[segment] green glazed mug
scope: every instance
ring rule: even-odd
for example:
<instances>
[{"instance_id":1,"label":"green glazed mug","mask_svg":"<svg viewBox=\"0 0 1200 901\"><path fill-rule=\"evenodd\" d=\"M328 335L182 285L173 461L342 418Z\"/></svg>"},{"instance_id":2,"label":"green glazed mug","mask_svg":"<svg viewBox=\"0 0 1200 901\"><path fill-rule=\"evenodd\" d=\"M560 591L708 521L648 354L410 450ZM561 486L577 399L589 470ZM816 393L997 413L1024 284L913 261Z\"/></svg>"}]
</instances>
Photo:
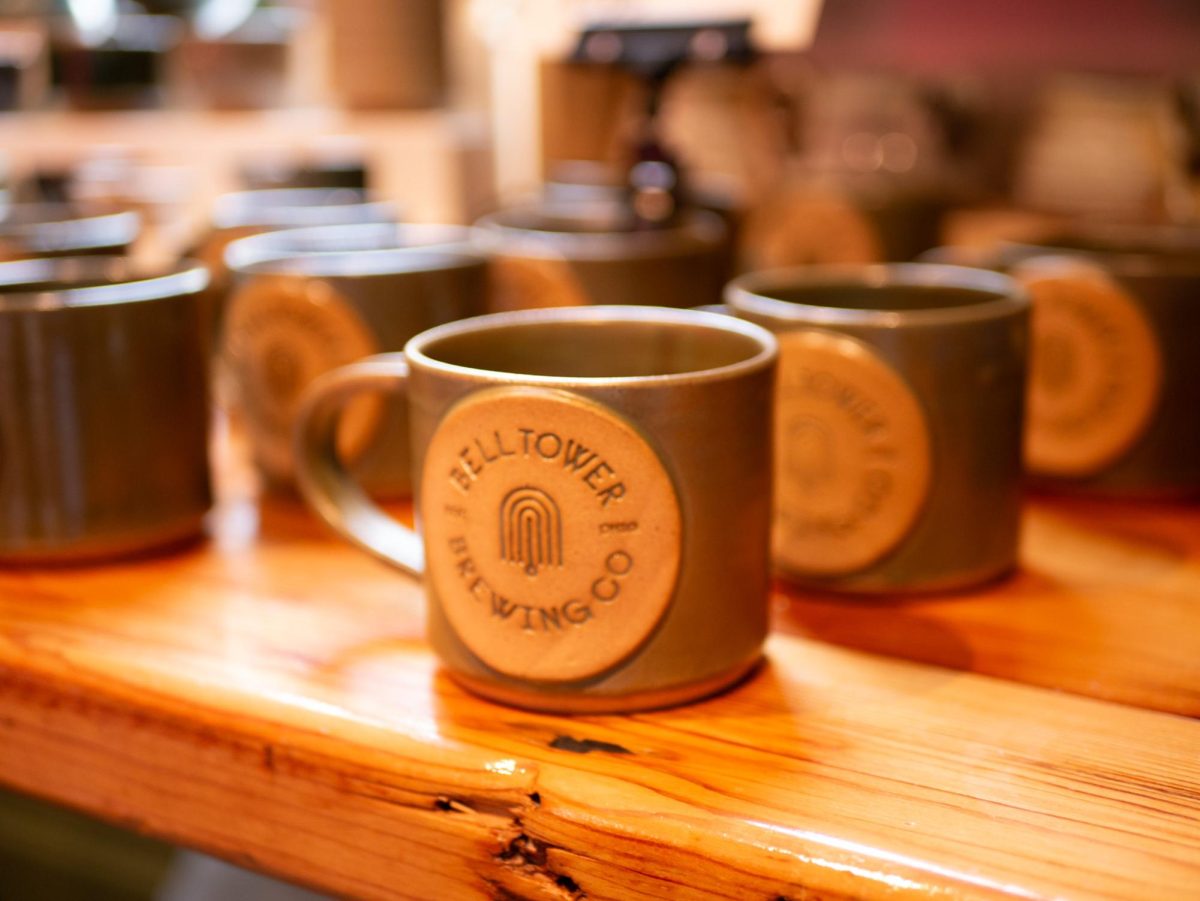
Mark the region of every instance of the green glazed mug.
<instances>
[{"instance_id":1,"label":"green glazed mug","mask_svg":"<svg viewBox=\"0 0 1200 901\"><path fill-rule=\"evenodd\" d=\"M781 343L775 445L776 484L773 547L777 565L787 576L812 586L851 594L955 590L999 577L1015 567L1022 482L1021 447L1027 360L1028 299L1016 282L998 273L929 264L805 267L747 274L730 283L726 300L737 315L773 330Z\"/></svg>"},{"instance_id":2,"label":"green glazed mug","mask_svg":"<svg viewBox=\"0 0 1200 901\"><path fill-rule=\"evenodd\" d=\"M0 404L0 560L6 563L74 562L113 557L157 548L198 536L211 503L209 468L208 339L201 296L207 281L207 271L195 265L154 272L139 271L123 259L98 257L30 260L0 264L0 369L8 374Z\"/></svg>"},{"instance_id":3,"label":"green glazed mug","mask_svg":"<svg viewBox=\"0 0 1200 901\"><path fill-rule=\"evenodd\" d=\"M328 523L358 545L425 581L430 641L454 678L486 697L531 708L574 712L649 708L693 700L735 683L759 661L767 629L771 393L776 349L770 332L724 315L645 307L584 307L494 314L434 328L409 340L403 354L379 355L328 374L312 385L299 418L297 452L299 481L308 501ZM417 529L410 531L371 503L342 463L335 442L336 424L345 404L365 389L402 391L409 400Z\"/></svg>"}]
</instances>

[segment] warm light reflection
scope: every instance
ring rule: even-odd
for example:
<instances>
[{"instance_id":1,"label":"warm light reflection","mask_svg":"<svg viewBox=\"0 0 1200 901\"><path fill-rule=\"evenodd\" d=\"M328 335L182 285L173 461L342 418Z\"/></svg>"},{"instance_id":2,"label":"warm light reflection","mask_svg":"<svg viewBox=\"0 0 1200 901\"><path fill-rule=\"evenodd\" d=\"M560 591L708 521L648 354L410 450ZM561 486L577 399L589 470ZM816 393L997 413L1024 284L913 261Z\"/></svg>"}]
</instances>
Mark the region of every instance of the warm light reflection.
<instances>
[{"instance_id":1,"label":"warm light reflection","mask_svg":"<svg viewBox=\"0 0 1200 901\"><path fill-rule=\"evenodd\" d=\"M874 848L855 842L805 830L757 821L749 821L749 825L772 832L889 863L927 872L948 879L999 892L1019 898L1042 899L1046 897L1018 886L958 871L929 862L911 858L905 855ZM848 873L885 884L894 889L916 889L928 894L939 891L936 887L927 886L893 873L874 870L848 863L811 858L807 861L830 869ZM773 847L769 850L790 853L789 849Z\"/></svg>"},{"instance_id":2,"label":"warm light reflection","mask_svg":"<svg viewBox=\"0 0 1200 901\"><path fill-rule=\"evenodd\" d=\"M89 46L98 46L115 34L118 18L117 0L67 0L67 11L73 22L79 36L83 43Z\"/></svg>"},{"instance_id":3,"label":"warm light reflection","mask_svg":"<svg viewBox=\"0 0 1200 901\"><path fill-rule=\"evenodd\" d=\"M516 772L518 765L516 761L511 759L504 759L485 763L484 767L488 771L495 774L504 775L512 775Z\"/></svg>"},{"instance_id":4,"label":"warm light reflection","mask_svg":"<svg viewBox=\"0 0 1200 901\"><path fill-rule=\"evenodd\" d=\"M907 889L924 891L928 891L928 887L920 883L895 874L888 873L878 870L872 870L846 863L840 863L826 859L813 857L810 862L816 866L841 872L845 872L862 878L886 884L889 888L897 890Z\"/></svg>"},{"instance_id":5,"label":"warm light reflection","mask_svg":"<svg viewBox=\"0 0 1200 901\"><path fill-rule=\"evenodd\" d=\"M208 40L217 40L230 34L242 26L258 6L257 0L208 0L196 9L193 20L193 27L198 35Z\"/></svg>"},{"instance_id":6,"label":"warm light reflection","mask_svg":"<svg viewBox=\"0 0 1200 901\"><path fill-rule=\"evenodd\" d=\"M385 730L422 741L442 743L443 738L432 719L406 716L386 719L366 714L308 696L292 692L260 688L254 693L271 701L325 716ZM508 761L498 761L502 764Z\"/></svg>"}]
</instances>

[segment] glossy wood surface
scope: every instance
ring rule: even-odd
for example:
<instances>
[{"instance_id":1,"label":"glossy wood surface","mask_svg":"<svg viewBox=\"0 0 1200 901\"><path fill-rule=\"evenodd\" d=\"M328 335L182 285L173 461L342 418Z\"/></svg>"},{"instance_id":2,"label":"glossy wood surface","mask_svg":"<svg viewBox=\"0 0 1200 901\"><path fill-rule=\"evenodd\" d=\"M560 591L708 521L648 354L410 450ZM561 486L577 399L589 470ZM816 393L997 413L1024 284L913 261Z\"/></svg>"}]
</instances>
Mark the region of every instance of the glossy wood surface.
<instances>
[{"instance_id":1,"label":"glossy wood surface","mask_svg":"<svg viewBox=\"0 0 1200 901\"><path fill-rule=\"evenodd\" d=\"M1010 577L970 592L902 598L848 599L779 585L775 623L780 630L834 644L1193 717L1200 716L1200 505L1119 502L1034 496L1025 505L1020 569Z\"/></svg>"},{"instance_id":2,"label":"glossy wood surface","mask_svg":"<svg viewBox=\"0 0 1200 901\"><path fill-rule=\"evenodd\" d=\"M1141 707L1195 711L1197 618L1200 547L1195 509L1129 510L1119 516L1084 504L1038 501L1029 508L1025 573L971 596L863 603L780 592L774 601L783 632L770 640L767 665L741 687L704 703L636 716L549 717L501 707L471 697L442 675L422 639L420 586L333 539L297 507L278 502L258 508L234 476L207 542L167 555L98 568L0 571L0 782L343 895L371 898L957 898L1185 898L1200 892L1200 721ZM860 651L839 644L937 662L933 667Z\"/></svg>"}]
</instances>

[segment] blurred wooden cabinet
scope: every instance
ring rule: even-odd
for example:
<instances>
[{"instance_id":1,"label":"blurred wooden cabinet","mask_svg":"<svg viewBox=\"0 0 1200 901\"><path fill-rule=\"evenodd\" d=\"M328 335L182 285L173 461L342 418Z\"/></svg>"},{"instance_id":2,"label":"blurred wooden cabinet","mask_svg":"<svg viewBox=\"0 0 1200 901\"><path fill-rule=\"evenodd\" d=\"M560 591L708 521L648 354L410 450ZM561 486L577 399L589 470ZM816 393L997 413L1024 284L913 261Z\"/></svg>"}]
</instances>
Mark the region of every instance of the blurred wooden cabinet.
<instances>
[{"instance_id":1,"label":"blurred wooden cabinet","mask_svg":"<svg viewBox=\"0 0 1200 901\"><path fill-rule=\"evenodd\" d=\"M444 55L443 16L439 0L325 0L324 11L328 40L328 79L332 91L343 106L354 109L389 109L426 108L439 105L444 100L446 63Z\"/></svg>"}]
</instances>

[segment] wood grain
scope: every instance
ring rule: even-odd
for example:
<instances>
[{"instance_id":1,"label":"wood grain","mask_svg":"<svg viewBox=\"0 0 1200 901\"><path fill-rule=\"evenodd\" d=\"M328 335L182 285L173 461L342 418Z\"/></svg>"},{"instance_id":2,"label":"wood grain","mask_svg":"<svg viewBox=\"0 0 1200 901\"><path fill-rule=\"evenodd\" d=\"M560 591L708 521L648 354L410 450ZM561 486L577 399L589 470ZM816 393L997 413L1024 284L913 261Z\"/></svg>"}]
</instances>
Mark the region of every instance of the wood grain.
<instances>
[{"instance_id":1,"label":"wood grain","mask_svg":"<svg viewBox=\"0 0 1200 901\"><path fill-rule=\"evenodd\" d=\"M739 688L706 703L636 716L551 717L491 705L465 693L441 673L422 640L420 586L332 539L295 505L249 501L233 478L207 542L172 555L80 570L0 570L0 782L341 895L369 898L695 899L704 898L1183 898L1200 888L1200 724L1190 719L1046 690L948 668L890 659L795 635L774 636L764 668ZM1035 571L975 598L915 601L951 609L929 632L955 633L963 669L1002 659L1002 593L1051 579L1076 586L1060 623L1101 622L1131 585L1135 605L1181 596L1195 572L1189 510L1124 516L1117 548L1131 536L1174 537L1185 558L1122 557L1088 507L1041 502L1034 507L1027 559ZM1080 661L1128 649L1114 627L1084 653L1073 643L1064 658L1022 652L1039 679L1081 674ZM816 633L797 612L818 611L837 640L838 609L851 622L864 608L780 594L781 618ZM1011 632L1010 659L1039 622L1028 613ZM1106 682L1109 691L1141 666L1137 659ZM1178 610L1155 628L1183 629L1186 617ZM1092 607L1090 585L1112 600ZM1058 631L1041 639L1041 648L1057 648ZM1125 583L1109 583L1103 572L1125 573ZM1160 666L1153 679L1186 671Z\"/></svg>"},{"instance_id":2,"label":"wood grain","mask_svg":"<svg viewBox=\"0 0 1200 901\"><path fill-rule=\"evenodd\" d=\"M854 599L810 592L781 583L776 601L776 624L782 631L869 651L1188 716L1200 716L1200 506L1181 504L1138 504L1033 496L1025 506L1020 569L1009 578L970 592L907 598Z\"/></svg>"}]
</instances>

